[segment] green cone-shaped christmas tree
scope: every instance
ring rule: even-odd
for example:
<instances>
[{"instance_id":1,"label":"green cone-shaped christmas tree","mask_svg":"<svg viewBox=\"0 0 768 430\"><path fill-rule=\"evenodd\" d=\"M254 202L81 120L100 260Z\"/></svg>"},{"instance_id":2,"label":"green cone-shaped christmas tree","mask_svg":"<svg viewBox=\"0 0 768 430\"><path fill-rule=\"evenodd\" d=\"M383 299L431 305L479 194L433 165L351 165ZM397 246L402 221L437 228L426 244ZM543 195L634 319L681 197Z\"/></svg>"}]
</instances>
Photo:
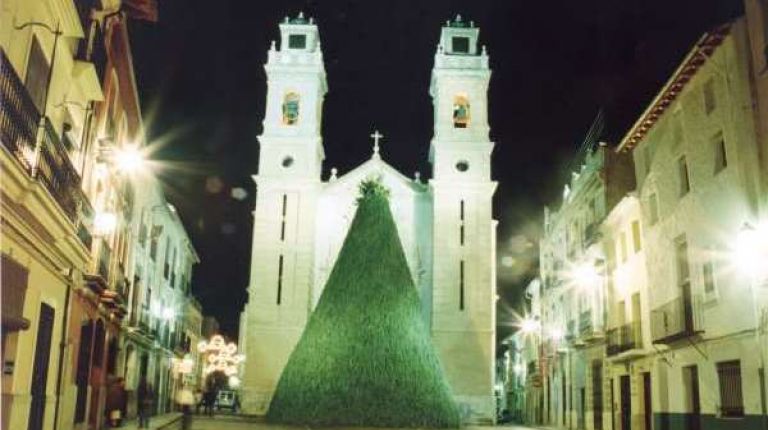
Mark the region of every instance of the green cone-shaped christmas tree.
<instances>
[{"instance_id":1,"label":"green cone-shaped christmas tree","mask_svg":"<svg viewBox=\"0 0 768 430\"><path fill-rule=\"evenodd\" d=\"M316 308L310 318L303 334L283 371L267 415L268 422L330 426L421 427L459 427L459 412L451 394L421 315L421 305L411 277L389 206L388 192L379 182L367 181L360 185L361 193L356 214L335 265Z\"/></svg>"}]
</instances>

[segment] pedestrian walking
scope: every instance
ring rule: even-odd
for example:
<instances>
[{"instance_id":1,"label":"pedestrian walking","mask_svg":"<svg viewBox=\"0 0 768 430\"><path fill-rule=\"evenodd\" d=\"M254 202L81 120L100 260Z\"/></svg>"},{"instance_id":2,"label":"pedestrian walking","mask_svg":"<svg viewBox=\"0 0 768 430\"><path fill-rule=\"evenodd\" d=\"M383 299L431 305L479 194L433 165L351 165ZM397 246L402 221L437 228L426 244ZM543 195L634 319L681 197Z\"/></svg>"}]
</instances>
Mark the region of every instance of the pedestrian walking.
<instances>
[{"instance_id":1,"label":"pedestrian walking","mask_svg":"<svg viewBox=\"0 0 768 430\"><path fill-rule=\"evenodd\" d=\"M212 418L214 415L214 410L216 398L216 393L213 387L209 386L204 394L204 413Z\"/></svg>"},{"instance_id":2,"label":"pedestrian walking","mask_svg":"<svg viewBox=\"0 0 768 430\"><path fill-rule=\"evenodd\" d=\"M124 382L123 378L116 378L109 383L106 399L106 406L105 411L107 415L107 421L111 427L118 427L122 425L123 417L125 416L126 404L126 395Z\"/></svg>"},{"instance_id":3,"label":"pedestrian walking","mask_svg":"<svg viewBox=\"0 0 768 430\"><path fill-rule=\"evenodd\" d=\"M197 388L195 391L194 395L195 403L195 414L199 415L200 411L200 408L203 402L203 393L201 389Z\"/></svg>"},{"instance_id":4,"label":"pedestrian walking","mask_svg":"<svg viewBox=\"0 0 768 430\"><path fill-rule=\"evenodd\" d=\"M182 412L182 430L187 430L191 427L192 415L192 407L195 403L195 397L191 390L185 385L178 391L177 396L177 402L179 405Z\"/></svg>"},{"instance_id":5,"label":"pedestrian walking","mask_svg":"<svg viewBox=\"0 0 768 430\"><path fill-rule=\"evenodd\" d=\"M139 428L149 428L149 422L151 410L154 399L154 392L152 386L143 378L139 383L137 391L137 405L139 421Z\"/></svg>"}]
</instances>

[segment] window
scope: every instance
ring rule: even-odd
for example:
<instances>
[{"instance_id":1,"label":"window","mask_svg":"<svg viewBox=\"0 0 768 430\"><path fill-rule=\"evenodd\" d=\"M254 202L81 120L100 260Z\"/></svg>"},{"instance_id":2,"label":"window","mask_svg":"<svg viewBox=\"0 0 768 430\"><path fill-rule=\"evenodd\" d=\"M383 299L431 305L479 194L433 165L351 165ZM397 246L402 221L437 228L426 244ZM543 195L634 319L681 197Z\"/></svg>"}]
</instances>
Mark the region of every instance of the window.
<instances>
[{"instance_id":1,"label":"window","mask_svg":"<svg viewBox=\"0 0 768 430\"><path fill-rule=\"evenodd\" d=\"M460 204L460 245L464 246L465 238L465 201L461 199Z\"/></svg>"},{"instance_id":2,"label":"window","mask_svg":"<svg viewBox=\"0 0 768 430\"><path fill-rule=\"evenodd\" d=\"M727 167L727 156L724 138L722 132L718 132L712 139L712 142L714 154L714 173L716 174L723 170Z\"/></svg>"},{"instance_id":3,"label":"window","mask_svg":"<svg viewBox=\"0 0 768 430\"><path fill-rule=\"evenodd\" d=\"M150 250L150 257L153 261L157 261L156 260L158 248L158 235L155 234L156 229L158 228L157 226L153 226L151 235Z\"/></svg>"},{"instance_id":4,"label":"window","mask_svg":"<svg viewBox=\"0 0 768 430\"><path fill-rule=\"evenodd\" d=\"M716 102L715 85L714 80L711 78L704 83L702 91L703 91L703 96L704 110L706 114L710 114L715 110L716 106Z\"/></svg>"},{"instance_id":5,"label":"window","mask_svg":"<svg viewBox=\"0 0 768 430\"><path fill-rule=\"evenodd\" d=\"M171 246L170 241L170 237L167 237L166 240L165 248L164 261L164 268L163 275L165 279L168 279L169 277L170 266L169 261L171 251L170 246Z\"/></svg>"},{"instance_id":6,"label":"window","mask_svg":"<svg viewBox=\"0 0 768 430\"><path fill-rule=\"evenodd\" d=\"M722 416L727 417L742 417L744 413L740 361L738 360L720 362L716 364L718 376L720 396L720 411Z\"/></svg>"},{"instance_id":7,"label":"window","mask_svg":"<svg viewBox=\"0 0 768 430\"><path fill-rule=\"evenodd\" d=\"M454 128L468 128L470 121L470 105L466 96L459 95L454 98L453 109L453 122Z\"/></svg>"},{"instance_id":8,"label":"window","mask_svg":"<svg viewBox=\"0 0 768 430\"><path fill-rule=\"evenodd\" d=\"M288 125L294 125L298 123L299 117L299 110L300 98L298 94L293 92L290 92L285 95L284 100L282 107L283 120L283 124Z\"/></svg>"},{"instance_id":9,"label":"window","mask_svg":"<svg viewBox=\"0 0 768 430\"><path fill-rule=\"evenodd\" d=\"M678 166L679 188L679 196L681 197L686 195L690 190L690 180L688 167L686 157L682 155L678 160Z\"/></svg>"},{"instance_id":10,"label":"window","mask_svg":"<svg viewBox=\"0 0 768 430\"><path fill-rule=\"evenodd\" d=\"M650 143L646 143L643 147L642 153L643 163L643 170L645 175L648 175L651 169L652 159L653 158L652 149Z\"/></svg>"},{"instance_id":11,"label":"window","mask_svg":"<svg viewBox=\"0 0 768 430\"><path fill-rule=\"evenodd\" d=\"M641 240L640 221L636 220L632 222L632 233L633 245L633 249L635 253L639 252L641 249Z\"/></svg>"},{"instance_id":12,"label":"window","mask_svg":"<svg viewBox=\"0 0 768 430\"><path fill-rule=\"evenodd\" d=\"M648 201L649 205L649 217L650 225L653 225L657 223L659 218L658 197L656 193L652 193L649 197Z\"/></svg>"},{"instance_id":13,"label":"window","mask_svg":"<svg viewBox=\"0 0 768 430\"><path fill-rule=\"evenodd\" d=\"M281 229L281 233L280 237L281 241L285 240L286 223L287 201L287 195L283 193L282 198L282 206Z\"/></svg>"},{"instance_id":14,"label":"window","mask_svg":"<svg viewBox=\"0 0 768 430\"><path fill-rule=\"evenodd\" d=\"M306 46L306 35L302 34L290 34L289 37L288 44L290 49L304 49Z\"/></svg>"},{"instance_id":15,"label":"window","mask_svg":"<svg viewBox=\"0 0 768 430\"><path fill-rule=\"evenodd\" d=\"M469 164L466 160L461 160L456 163L455 167L457 171L462 172L466 172L469 168Z\"/></svg>"},{"instance_id":16,"label":"window","mask_svg":"<svg viewBox=\"0 0 768 430\"><path fill-rule=\"evenodd\" d=\"M143 215L140 219L139 235L138 240L141 247L144 247L146 243L147 235L147 227L145 221L144 223L144 219Z\"/></svg>"},{"instance_id":17,"label":"window","mask_svg":"<svg viewBox=\"0 0 768 430\"><path fill-rule=\"evenodd\" d=\"M457 53L469 53L469 37L452 37L452 52Z\"/></svg>"},{"instance_id":18,"label":"window","mask_svg":"<svg viewBox=\"0 0 768 430\"><path fill-rule=\"evenodd\" d=\"M672 122L671 143L672 148L676 148L682 143L684 139L682 123L681 115L678 111L673 115Z\"/></svg>"},{"instance_id":19,"label":"window","mask_svg":"<svg viewBox=\"0 0 768 430\"><path fill-rule=\"evenodd\" d=\"M460 261L459 285L459 309L463 312L465 305L465 265L463 260Z\"/></svg>"},{"instance_id":20,"label":"window","mask_svg":"<svg viewBox=\"0 0 768 430\"><path fill-rule=\"evenodd\" d=\"M282 288L283 281L284 263L284 255L279 255L278 270L277 289L276 304L279 305L281 304Z\"/></svg>"},{"instance_id":21,"label":"window","mask_svg":"<svg viewBox=\"0 0 768 430\"><path fill-rule=\"evenodd\" d=\"M709 296L714 294L715 290L714 269L714 263L711 261L706 261L703 266L703 272L704 290L705 294Z\"/></svg>"},{"instance_id":22,"label":"window","mask_svg":"<svg viewBox=\"0 0 768 430\"><path fill-rule=\"evenodd\" d=\"M24 83L33 101L39 112L43 112L45 102L49 69L50 67L37 37L33 37L28 58L27 67Z\"/></svg>"}]
</instances>

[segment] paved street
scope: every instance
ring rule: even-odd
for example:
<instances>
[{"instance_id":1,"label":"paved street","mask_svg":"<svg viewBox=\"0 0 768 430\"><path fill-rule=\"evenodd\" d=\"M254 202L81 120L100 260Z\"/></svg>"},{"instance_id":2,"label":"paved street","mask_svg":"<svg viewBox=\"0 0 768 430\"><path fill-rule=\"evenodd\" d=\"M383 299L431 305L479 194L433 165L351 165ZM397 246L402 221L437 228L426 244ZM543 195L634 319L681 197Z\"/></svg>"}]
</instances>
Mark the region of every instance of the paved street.
<instances>
[{"instance_id":1,"label":"paved street","mask_svg":"<svg viewBox=\"0 0 768 430\"><path fill-rule=\"evenodd\" d=\"M221 416L212 419L208 418L195 416L193 420L192 430L283 430L295 430L298 428L307 429L307 427L300 427L273 425L268 424L251 420L247 420L239 417ZM515 425L506 425L504 426L492 427L508 430L530 430L535 428ZM467 430L482 429L490 429L491 427L479 426L468 426L462 428ZM175 426L170 426L166 428L180 429L178 421ZM356 428L356 430L367 430L364 428ZM382 430L381 428L371 429L372 430Z\"/></svg>"}]
</instances>

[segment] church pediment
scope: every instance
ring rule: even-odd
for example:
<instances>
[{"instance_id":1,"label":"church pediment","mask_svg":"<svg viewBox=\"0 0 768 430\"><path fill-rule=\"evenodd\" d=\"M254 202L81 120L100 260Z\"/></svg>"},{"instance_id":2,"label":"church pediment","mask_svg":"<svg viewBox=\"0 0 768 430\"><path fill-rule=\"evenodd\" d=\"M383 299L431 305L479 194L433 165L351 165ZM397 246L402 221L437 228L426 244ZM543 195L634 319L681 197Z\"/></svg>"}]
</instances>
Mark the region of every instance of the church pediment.
<instances>
[{"instance_id":1,"label":"church pediment","mask_svg":"<svg viewBox=\"0 0 768 430\"><path fill-rule=\"evenodd\" d=\"M325 191L331 193L337 191L353 189L356 190L360 182L369 179L378 179L395 194L408 193L421 193L427 190L427 185L419 181L407 177L380 158L374 157L341 176L337 177L332 176L325 184Z\"/></svg>"}]
</instances>

